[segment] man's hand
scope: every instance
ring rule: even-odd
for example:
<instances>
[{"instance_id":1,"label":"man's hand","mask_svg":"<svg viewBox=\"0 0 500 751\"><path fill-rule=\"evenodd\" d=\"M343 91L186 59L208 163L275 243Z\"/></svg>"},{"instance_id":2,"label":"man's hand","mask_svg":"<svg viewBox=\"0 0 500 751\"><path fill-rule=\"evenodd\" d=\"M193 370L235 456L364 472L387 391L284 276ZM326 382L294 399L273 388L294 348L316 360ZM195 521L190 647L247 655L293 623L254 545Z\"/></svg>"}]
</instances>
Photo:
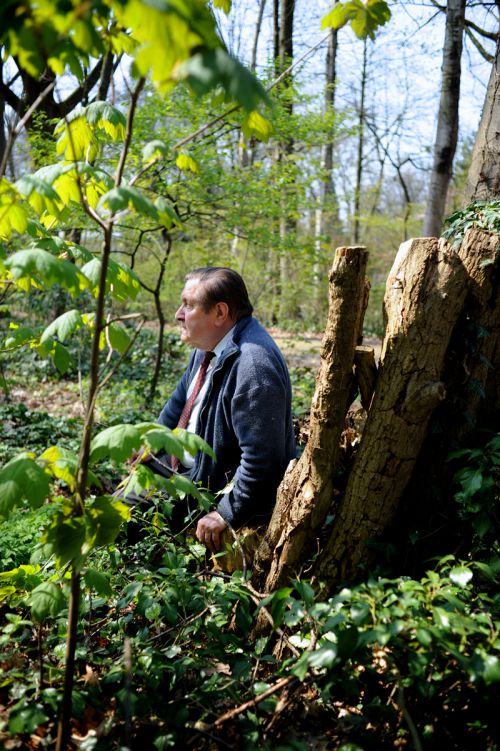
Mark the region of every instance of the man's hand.
<instances>
[{"instance_id":1,"label":"man's hand","mask_svg":"<svg viewBox=\"0 0 500 751\"><path fill-rule=\"evenodd\" d=\"M196 530L196 538L208 548L213 553L218 552L221 548L221 534L228 524L217 511L213 511L201 518L198 522Z\"/></svg>"}]
</instances>

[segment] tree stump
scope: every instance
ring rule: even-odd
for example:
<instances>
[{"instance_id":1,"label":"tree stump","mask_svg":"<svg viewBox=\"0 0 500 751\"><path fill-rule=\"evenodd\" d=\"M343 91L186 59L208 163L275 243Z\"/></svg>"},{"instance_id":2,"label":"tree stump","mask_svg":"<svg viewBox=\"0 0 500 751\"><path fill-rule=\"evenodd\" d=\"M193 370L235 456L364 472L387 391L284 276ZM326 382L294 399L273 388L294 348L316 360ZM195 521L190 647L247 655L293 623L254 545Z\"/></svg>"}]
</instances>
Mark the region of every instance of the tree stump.
<instances>
[{"instance_id":1,"label":"tree stump","mask_svg":"<svg viewBox=\"0 0 500 751\"><path fill-rule=\"evenodd\" d=\"M387 282L384 304L387 323L375 393L361 441L335 521L330 539L318 558L315 573L330 585L355 578L360 564L369 562L371 557L367 542L377 540L393 518L422 446L429 419L434 409L446 396L446 389L441 377L448 344L468 291L492 247L472 231L464 240L458 252L444 241L431 238L410 240L401 246Z\"/></svg>"},{"instance_id":2,"label":"tree stump","mask_svg":"<svg viewBox=\"0 0 500 751\"><path fill-rule=\"evenodd\" d=\"M267 592L274 590L296 573L307 556L311 542L315 539L314 532L323 522L332 501L333 479L339 453L339 444L352 389L354 352L360 335L367 294L365 276L368 253L364 247L342 247L337 249L330 277L330 304L326 328L321 348L321 363L311 409L310 436L302 457L287 472L279 489L275 508L266 534L257 552L254 563L254 575Z\"/></svg>"}]
</instances>

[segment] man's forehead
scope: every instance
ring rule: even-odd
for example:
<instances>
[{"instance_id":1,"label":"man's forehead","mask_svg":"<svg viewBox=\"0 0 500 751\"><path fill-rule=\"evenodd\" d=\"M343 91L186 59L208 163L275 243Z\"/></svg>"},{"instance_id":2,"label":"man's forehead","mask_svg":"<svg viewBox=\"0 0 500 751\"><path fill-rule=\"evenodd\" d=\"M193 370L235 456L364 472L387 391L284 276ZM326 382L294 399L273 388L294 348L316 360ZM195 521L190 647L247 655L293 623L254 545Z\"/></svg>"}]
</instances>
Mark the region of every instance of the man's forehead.
<instances>
[{"instance_id":1,"label":"man's forehead","mask_svg":"<svg viewBox=\"0 0 500 751\"><path fill-rule=\"evenodd\" d=\"M201 285L200 280L196 279L190 279L186 281L186 282L181 294L182 299L196 299L198 295L197 294L198 289Z\"/></svg>"}]
</instances>

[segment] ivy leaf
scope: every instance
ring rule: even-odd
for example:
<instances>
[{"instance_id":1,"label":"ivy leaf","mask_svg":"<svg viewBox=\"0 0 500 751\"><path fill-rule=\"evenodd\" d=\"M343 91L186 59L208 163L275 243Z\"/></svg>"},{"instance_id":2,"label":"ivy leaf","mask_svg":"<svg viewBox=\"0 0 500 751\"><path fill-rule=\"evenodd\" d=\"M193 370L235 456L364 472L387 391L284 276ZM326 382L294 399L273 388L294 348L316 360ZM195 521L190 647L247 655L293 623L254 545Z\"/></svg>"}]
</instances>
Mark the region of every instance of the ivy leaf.
<instances>
[{"instance_id":1,"label":"ivy leaf","mask_svg":"<svg viewBox=\"0 0 500 751\"><path fill-rule=\"evenodd\" d=\"M23 453L10 460L0 471L0 517L7 517L11 509L23 501L26 500L32 508L40 507L48 495L50 481L48 476L29 454Z\"/></svg>"},{"instance_id":2,"label":"ivy leaf","mask_svg":"<svg viewBox=\"0 0 500 751\"><path fill-rule=\"evenodd\" d=\"M495 655L484 655L484 666L483 677L486 684L488 685L495 682L500 682L500 662L499 658Z\"/></svg>"},{"instance_id":3,"label":"ivy leaf","mask_svg":"<svg viewBox=\"0 0 500 751\"><path fill-rule=\"evenodd\" d=\"M151 429L157 428L157 423L144 423L134 425L126 424L122 424L109 427L98 434L93 440L91 444L91 454L90 458L92 462L98 461L107 456L117 462L123 461L129 457L134 450L138 450L142 443L142 437L144 433Z\"/></svg>"},{"instance_id":4,"label":"ivy leaf","mask_svg":"<svg viewBox=\"0 0 500 751\"><path fill-rule=\"evenodd\" d=\"M65 605L65 599L60 587L55 582L47 581L42 583L33 590L30 595L27 602L31 609L31 613L34 620L40 623L48 617L54 617L58 615Z\"/></svg>"},{"instance_id":5,"label":"ivy leaf","mask_svg":"<svg viewBox=\"0 0 500 751\"><path fill-rule=\"evenodd\" d=\"M13 281L24 289L26 284L28 289L32 284L44 287L50 287L57 284L65 289L74 297L90 286L89 281L74 264L66 260L57 258L47 251L40 249L29 249L16 252L5 261L5 265L9 271Z\"/></svg>"},{"instance_id":6,"label":"ivy leaf","mask_svg":"<svg viewBox=\"0 0 500 751\"><path fill-rule=\"evenodd\" d=\"M105 574L95 569L87 569L84 574L84 578L85 582L89 588L94 590L99 596L108 598L112 596L112 590L109 579Z\"/></svg>"},{"instance_id":7,"label":"ivy leaf","mask_svg":"<svg viewBox=\"0 0 500 751\"><path fill-rule=\"evenodd\" d=\"M50 338L57 337L59 341L63 342L83 325L81 313L75 308L64 313L47 326L40 337L40 342L43 342Z\"/></svg>"}]
</instances>

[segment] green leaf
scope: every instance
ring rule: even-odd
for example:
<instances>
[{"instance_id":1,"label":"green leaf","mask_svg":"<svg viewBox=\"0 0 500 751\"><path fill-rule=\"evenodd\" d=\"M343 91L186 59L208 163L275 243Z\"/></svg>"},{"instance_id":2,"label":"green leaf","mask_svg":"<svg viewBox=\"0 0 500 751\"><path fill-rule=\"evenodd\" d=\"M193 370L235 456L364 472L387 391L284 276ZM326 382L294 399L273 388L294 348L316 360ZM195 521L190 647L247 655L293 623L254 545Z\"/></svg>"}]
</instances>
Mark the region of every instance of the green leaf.
<instances>
[{"instance_id":1,"label":"green leaf","mask_svg":"<svg viewBox=\"0 0 500 751\"><path fill-rule=\"evenodd\" d=\"M48 495L50 481L48 476L32 457L25 453L11 459L0 471L0 517L7 517L11 509L25 500L34 508L41 506Z\"/></svg>"},{"instance_id":2,"label":"green leaf","mask_svg":"<svg viewBox=\"0 0 500 751\"><path fill-rule=\"evenodd\" d=\"M86 503L86 519L93 546L103 546L111 544L115 539L119 531L122 524L130 519L131 511L129 506L113 496L101 496Z\"/></svg>"},{"instance_id":3,"label":"green leaf","mask_svg":"<svg viewBox=\"0 0 500 751\"><path fill-rule=\"evenodd\" d=\"M130 338L127 333L126 329L122 326L113 323L108 325L106 328L107 336L110 345L112 349L117 351L121 354L125 353L130 345Z\"/></svg>"},{"instance_id":4,"label":"green leaf","mask_svg":"<svg viewBox=\"0 0 500 751\"><path fill-rule=\"evenodd\" d=\"M231 7L231 0L213 0L213 4L214 8L219 8L223 10L226 15L230 13Z\"/></svg>"},{"instance_id":5,"label":"green leaf","mask_svg":"<svg viewBox=\"0 0 500 751\"><path fill-rule=\"evenodd\" d=\"M119 301L125 301L136 298L140 288L140 284L135 272L124 263L109 259L106 277L106 292ZM100 282L102 263L99 258L93 258L83 266L81 270L89 280L91 285L94 296L97 296Z\"/></svg>"},{"instance_id":6,"label":"green leaf","mask_svg":"<svg viewBox=\"0 0 500 751\"><path fill-rule=\"evenodd\" d=\"M350 0L347 2L337 2L334 7L327 15L323 17L321 26L323 30L328 27L339 29L349 22L351 23L351 27L358 38L364 38L368 37L374 39L376 30L387 23L391 16L391 12L387 3L383 0Z\"/></svg>"},{"instance_id":7,"label":"green leaf","mask_svg":"<svg viewBox=\"0 0 500 751\"><path fill-rule=\"evenodd\" d=\"M26 699L24 698L12 708L9 714L8 728L10 733L14 736L20 734L33 734L39 726L47 722L49 718L45 712L42 704L26 705Z\"/></svg>"},{"instance_id":8,"label":"green leaf","mask_svg":"<svg viewBox=\"0 0 500 751\"><path fill-rule=\"evenodd\" d=\"M27 602L31 609L31 613L34 620L41 622L50 616L55 617L60 613L66 603L60 586L51 581L47 581L42 583L31 592Z\"/></svg>"},{"instance_id":9,"label":"green leaf","mask_svg":"<svg viewBox=\"0 0 500 751\"><path fill-rule=\"evenodd\" d=\"M9 271L13 281L27 291L31 285L37 286L50 287L57 284L65 289L74 297L90 286L89 281L74 264L66 260L57 258L47 251L40 249L29 249L16 252L5 261L5 265Z\"/></svg>"},{"instance_id":10,"label":"green leaf","mask_svg":"<svg viewBox=\"0 0 500 751\"><path fill-rule=\"evenodd\" d=\"M51 446L44 451L37 459L44 463L47 471L54 477L64 481L73 492L76 487L76 473L78 465L78 457L76 453L62 447L56 446ZM93 486L100 487L101 484L97 476L90 470L88 470L87 484Z\"/></svg>"},{"instance_id":11,"label":"green leaf","mask_svg":"<svg viewBox=\"0 0 500 751\"><path fill-rule=\"evenodd\" d=\"M58 216L60 212L60 198L58 194L50 184L36 176L27 174L18 180L15 185L19 192L27 198L30 204L39 215L46 211L55 216Z\"/></svg>"},{"instance_id":12,"label":"green leaf","mask_svg":"<svg viewBox=\"0 0 500 751\"><path fill-rule=\"evenodd\" d=\"M144 146L142 154L142 158L144 162L148 162L155 159L159 159L164 157L168 155L169 151L167 145L162 141L156 139L149 142Z\"/></svg>"},{"instance_id":13,"label":"green leaf","mask_svg":"<svg viewBox=\"0 0 500 751\"><path fill-rule=\"evenodd\" d=\"M63 374L67 372L71 364L71 356L67 348L58 342L54 341L50 354L52 356L54 364L59 373Z\"/></svg>"},{"instance_id":14,"label":"green leaf","mask_svg":"<svg viewBox=\"0 0 500 751\"><path fill-rule=\"evenodd\" d=\"M500 682L500 662L499 658L495 655L484 655L484 666L483 677L486 684Z\"/></svg>"},{"instance_id":15,"label":"green leaf","mask_svg":"<svg viewBox=\"0 0 500 751\"><path fill-rule=\"evenodd\" d=\"M159 221L168 229L175 225L182 227L182 223L179 217L171 206L167 199L160 195L155 202L155 206L159 213Z\"/></svg>"},{"instance_id":16,"label":"green leaf","mask_svg":"<svg viewBox=\"0 0 500 751\"><path fill-rule=\"evenodd\" d=\"M63 566L69 563L73 563L77 569L82 559L84 546L86 537L85 532L85 522L83 516L67 516L62 512L53 516L50 526L45 531L42 541L47 543L55 556L59 566Z\"/></svg>"},{"instance_id":17,"label":"green leaf","mask_svg":"<svg viewBox=\"0 0 500 751\"><path fill-rule=\"evenodd\" d=\"M194 173L199 173L200 169L199 165L193 157L188 154L182 152L177 155L176 161L176 166L180 169L186 171L190 171Z\"/></svg>"},{"instance_id":18,"label":"green leaf","mask_svg":"<svg viewBox=\"0 0 500 751\"><path fill-rule=\"evenodd\" d=\"M41 336L39 341L43 342L52 337L57 337L60 342L63 342L83 325L81 313L77 309L72 309L62 314L46 327Z\"/></svg>"},{"instance_id":19,"label":"green leaf","mask_svg":"<svg viewBox=\"0 0 500 751\"><path fill-rule=\"evenodd\" d=\"M198 451L202 451L211 457L215 462L217 459L213 450L206 441L197 435L180 428L175 428L174 435L178 438L189 452L194 456Z\"/></svg>"},{"instance_id":20,"label":"green leaf","mask_svg":"<svg viewBox=\"0 0 500 751\"><path fill-rule=\"evenodd\" d=\"M459 566L461 567L456 567L451 570L449 576L452 582L457 585L461 587L466 587L473 577L473 573L469 567Z\"/></svg>"},{"instance_id":21,"label":"green leaf","mask_svg":"<svg viewBox=\"0 0 500 751\"><path fill-rule=\"evenodd\" d=\"M128 186L122 186L114 188L103 195L99 202L98 208L102 208L109 209L113 214L120 211L133 210L139 214L150 218L158 222L158 211L153 202L142 193L139 189Z\"/></svg>"},{"instance_id":22,"label":"green leaf","mask_svg":"<svg viewBox=\"0 0 500 751\"><path fill-rule=\"evenodd\" d=\"M84 579L87 586L95 591L99 596L107 598L112 597L112 588L108 576L95 569L87 569L84 574Z\"/></svg>"},{"instance_id":23,"label":"green leaf","mask_svg":"<svg viewBox=\"0 0 500 751\"><path fill-rule=\"evenodd\" d=\"M38 339L39 329L29 326L19 326L16 324L11 322L9 325L10 331L2 346L6 349L12 349L34 341Z\"/></svg>"},{"instance_id":24,"label":"green leaf","mask_svg":"<svg viewBox=\"0 0 500 751\"><path fill-rule=\"evenodd\" d=\"M311 668L331 668L337 659L337 645L336 643L326 640L314 652L310 654L308 662Z\"/></svg>"},{"instance_id":25,"label":"green leaf","mask_svg":"<svg viewBox=\"0 0 500 751\"><path fill-rule=\"evenodd\" d=\"M271 122L256 111L252 111L243 118L242 125L242 131L245 137L248 139L255 137L264 142L267 142L273 131L273 126Z\"/></svg>"},{"instance_id":26,"label":"green leaf","mask_svg":"<svg viewBox=\"0 0 500 751\"><path fill-rule=\"evenodd\" d=\"M105 457L109 457L115 461L120 462L130 457L133 451L139 449L142 443L142 436L149 430L153 430L158 427L156 423L140 423L135 425L125 424L116 425L106 429L97 435L93 440L91 444L91 461L95 462Z\"/></svg>"},{"instance_id":27,"label":"green leaf","mask_svg":"<svg viewBox=\"0 0 500 751\"><path fill-rule=\"evenodd\" d=\"M249 112L255 111L261 102L268 102L269 98L265 90L252 73L222 48L205 51L194 55L182 66L181 73L186 79L189 85L198 96L203 95L220 85L224 88L228 99L237 103Z\"/></svg>"}]
</instances>

